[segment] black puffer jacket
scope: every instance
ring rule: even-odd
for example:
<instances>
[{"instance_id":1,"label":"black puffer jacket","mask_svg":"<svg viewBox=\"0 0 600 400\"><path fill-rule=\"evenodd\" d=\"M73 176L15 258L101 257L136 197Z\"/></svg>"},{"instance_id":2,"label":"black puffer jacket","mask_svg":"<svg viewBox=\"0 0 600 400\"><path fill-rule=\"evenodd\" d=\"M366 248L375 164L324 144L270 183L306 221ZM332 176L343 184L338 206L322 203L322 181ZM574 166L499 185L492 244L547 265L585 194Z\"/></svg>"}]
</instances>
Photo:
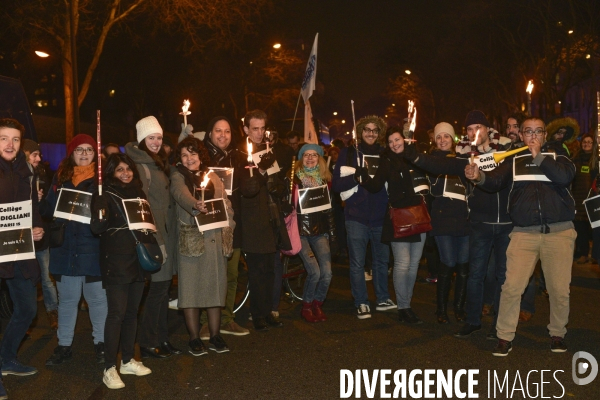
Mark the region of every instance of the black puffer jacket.
<instances>
[{"instance_id":1,"label":"black puffer jacket","mask_svg":"<svg viewBox=\"0 0 600 400\"><path fill-rule=\"evenodd\" d=\"M28 200L32 200L32 227L42 227L43 225L38 206L38 197L34 187L32 187L33 174L27 164L26 158L23 152L19 151L15 159L11 162L6 161L4 158L0 157L0 204L4 204ZM31 279L34 284L40 279L40 269L36 259L30 259L13 262L8 262L0 263L0 278L7 279L14 277L14 266L19 267L25 279Z\"/></svg>"},{"instance_id":2,"label":"black puffer jacket","mask_svg":"<svg viewBox=\"0 0 600 400\"><path fill-rule=\"evenodd\" d=\"M451 198L447 197L443 197L445 179L446 175L442 174L437 176L430 176L431 186L431 193L434 197L431 208L431 222L433 229L429 233L430 236L464 236L468 235L468 210L466 201ZM448 151L434 150L431 154L433 157L446 158L454 155Z\"/></svg>"},{"instance_id":3,"label":"black puffer jacket","mask_svg":"<svg viewBox=\"0 0 600 400\"><path fill-rule=\"evenodd\" d=\"M334 214L332 208L317 212L305 214L301 214L298 205L296 205L298 223L301 236L315 236L324 234L328 234L330 242L336 242ZM303 186L300 180L295 176L294 178L294 182L296 186L294 190L303 189Z\"/></svg>"},{"instance_id":4,"label":"black puffer jacket","mask_svg":"<svg viewBox=\"0 0 600 400\"><path fill-rule=\"evenodd\" d=\"M104 204L98 201L98 192L92 196L92 218L90 226L92 233L100 235L100 266L103 285L127 284L133 282L142 280L150 275L144 271L139 264L136 249L136 242L121 211L122 207L121 199L132 199L139 198L146 199L145 193L132 182L124 187L115 185L105 185L102 196ZM155 234L133 231L139 241L145 243L156 243ZM108 208L104 218L100 221L98 210L102 209L104 205Z\"/></svg>"},{"instance_id":5,"label":"black puffer jacket","mask_svg":"<svg viewBox=\"0 0 600 400\"><path fill-rule=\"evenodd\" d=\"M479 186L486 190L493 191L511 187L509 199L509 212L514 225L520 227L540 226L540 232L549 233L548 224L572 221L575 215L575 202L570 192L569 187L575 175L575 165L567 156L565 151L560 144L552 143L545 143L542 147L542 152L552 151L556 153L556 161L551 157L544 157L539 167L551 182L537 181L513 181L513 162L505 162L494 170L485 173L485 179ZM520 154L530 154L529 149Z\"/></svg>"}]
</instances>

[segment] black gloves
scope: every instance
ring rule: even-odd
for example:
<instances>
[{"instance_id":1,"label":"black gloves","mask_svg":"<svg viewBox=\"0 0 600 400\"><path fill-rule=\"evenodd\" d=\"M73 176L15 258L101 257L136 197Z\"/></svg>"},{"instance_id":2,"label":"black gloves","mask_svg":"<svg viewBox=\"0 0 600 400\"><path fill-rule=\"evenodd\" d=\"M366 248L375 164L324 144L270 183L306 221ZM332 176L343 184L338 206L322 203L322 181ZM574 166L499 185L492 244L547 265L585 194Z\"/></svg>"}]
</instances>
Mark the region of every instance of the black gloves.
<instances>
[{"instance_id":1,"label":"black gloves","mask_svg":"<svg viewBox=\"0 0 600 400\"><path fill-rule=\"evenodd\" d=\"M286 187L283 183L283 182L278 179L273 179L275 178L270 177L268 183L267 181L268 192L274 197L280 199L286 194Z\"/></svg>"},{"instance_id":2,"label":"black gloves","mask_svg":"<svg viewBox=\"0 0 600 400\"><path fill-rule=\"evenodd\" d=\"M294 208L293 207L293 206L286 201L283 201L281 204L281 209L284 215L284 217L286 217L290 214L291 214Z\"/></svg>"},{"instance_id":3,"label":"black gloves","mask_svg":"<svg viewBox=\"0 0 600 400\"><path fill-rule=\"evenodd\" d=\"M108 202L106 197L102 195L98 195L95 199L93 205L93 211L97 213L100 210L105 209L103 210L108 210Z\"/></svg>"},{"instance_id":4,"label":"black gloves","mask_svg":"<svg viewBox=\"0 0 600 400\"><path fill-rule=\"evenodd\" d=\"M242 194L246 196L254 196L260 191L261 181L258 175L256 173L254 176L244 181L243 182Z\"/></svg>"},{"instance_id":5,"label":"black gloves","mask_svg":"<svg viewBox=\"0 0 600 400\"><path fill-rule=\"evenodd\" d=\"M405 159L410 162L414 162L417 160L418 156L418 152L416 146L417 145L411 145L407 143L405 143L404 150L402 154Z\"/></svg>"},{"instance_id":6,"label":"black gloves","mask_svg":"<svg viewBox=\"0 0 600 400\"><path fill-rule=\"evenodd\" d=\"M270 168L276 160L275 156L273 152L268 152L264 154L263 153L261 160L257 165L260 169L264 171Z\"/></svg>"},{"instance_id":7,"label":"black gloves","mask_svg":"<svg viewBox=\"0 0 600 400\"><path fill-rule=\"evenodd\" d=\"M368 169L366 167L362 167L358 166L354 174L354 178L356 182L360 182L363 183L367 181L370 177L368 173Z\"/></svg>"}]
</instances>

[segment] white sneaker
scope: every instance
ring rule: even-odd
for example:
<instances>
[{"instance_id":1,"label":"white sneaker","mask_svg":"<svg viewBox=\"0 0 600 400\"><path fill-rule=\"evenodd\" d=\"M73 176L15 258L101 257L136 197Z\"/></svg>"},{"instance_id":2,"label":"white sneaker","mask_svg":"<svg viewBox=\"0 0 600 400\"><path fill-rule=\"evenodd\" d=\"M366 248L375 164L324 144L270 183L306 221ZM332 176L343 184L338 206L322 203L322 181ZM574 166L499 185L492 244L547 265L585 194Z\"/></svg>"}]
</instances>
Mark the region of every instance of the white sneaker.
<instances>
[{"instance_id":1,"label":"white sneaker","mask_svg":"<svg viewBox=\"0 0 600 400\"><path fill-rule=\"evenodd\" d=\"M170 301L169 302L168 308L171 309L176 310L180 309L178 307L178 298L177 298Z\"/></svg>"},{"instance_id":2,"label":"white sneaker","mask_svg":"<svg viewBox=\"0 0 600 400\"><path fill-rule=\"evenodd\" d=\"M110 389L117 389L124 388L125 386L116 370L115 365L107 370L104 370L103 383Z\"/></svg>"},{"instance_id":3,"label":"white sneaker","mask_svg":"<svg viewBox=\"0 0 600 400\"><path fill-rule=\"evenodd\" d=\"M131 359L129 363L121 363L120 370L120 374L133 374L137 376L142 376L150 374L152 372L150 369L143 365L143 363L135 360L136 359Z\"/></svg>"},{"instance_id":4,"label":"white sneaker","mask_svg":"<svg viewBox=\"0 0 600 400\"><path fill-rule=\"evenodd\" d=\"M372 279L372 273L367 271L365 271L365 281L372 281L373 277Z\"/></svg>"}]
</instances>

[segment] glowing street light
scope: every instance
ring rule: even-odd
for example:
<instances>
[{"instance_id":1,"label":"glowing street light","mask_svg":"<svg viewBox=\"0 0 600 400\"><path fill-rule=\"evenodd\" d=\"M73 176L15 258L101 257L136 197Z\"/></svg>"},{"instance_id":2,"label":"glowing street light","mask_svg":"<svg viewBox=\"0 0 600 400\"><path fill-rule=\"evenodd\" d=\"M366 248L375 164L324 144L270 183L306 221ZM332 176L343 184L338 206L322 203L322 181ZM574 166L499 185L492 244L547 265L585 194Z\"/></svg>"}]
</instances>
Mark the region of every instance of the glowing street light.
<instances>
[{"instance_id":1,"label":"glowing street light","mask_svg":"<svg viewBox=\"0 0 600 400\"><path fill-rule=\"evenodd\" d=\"M279 49L281 48L281 44L279 43L277 43L273 45L274 50L275 49Z\"/></svg>"},{"instance_id":2,"label":"glowing street light","mask_svg":"<svg viewBox=\"0 0 600 400\"><path fill-rule=\"evenodd\" d=\"M408 70L403 71L408 75L410 75L412 72L411 71L407 69Z\"/></svg>"},{"instance_id":3,"label":"glowing street light","mask_svg":"<svg viewBox=\"0 0 600 400\"><path fill-rule=\"evenodd\" d=\"M333 113L334 117L335 116L338 114L335 110Z\"/></svg>"},{"instance_id":4,"label":"glowing street light","mask_svg":"<svg viewBox=\"0 0 600 400\"><path fill-rule=\"evenodd\" d=\"M35 53L38 57L42 58L46 58L50 56L48 53L41 51L35 51Z\"/></svg>"},{"instance_id":5,"label":"glowing street light","mask_svg":"<svg viewBox=\"0 0 600 400\"><path fill-rule=\"evenodd\" d=\"M573 30L569 30L568 33L569 34L573 34L574 31Z\"/></svg>"}]
</instances>

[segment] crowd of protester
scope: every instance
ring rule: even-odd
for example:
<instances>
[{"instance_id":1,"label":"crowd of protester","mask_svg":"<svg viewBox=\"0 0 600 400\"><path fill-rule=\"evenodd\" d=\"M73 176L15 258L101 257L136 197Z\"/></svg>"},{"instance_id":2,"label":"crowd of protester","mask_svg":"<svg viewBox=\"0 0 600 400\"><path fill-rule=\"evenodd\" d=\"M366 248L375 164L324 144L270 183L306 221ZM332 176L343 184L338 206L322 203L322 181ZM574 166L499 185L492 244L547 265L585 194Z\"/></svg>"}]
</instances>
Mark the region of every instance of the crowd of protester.
<instances>
[{"instance_id":1,"label":"crowd of protester","mask_svg":"<svg viewBox=\"0 0 600 400\"><path fill-rule=\"evenodd\" d=\"M40 280L50 327L56 330L58 344L46 365L50 367L72 360L72 344L82 295L89 311L96 361L104 365L103 382L111 390L125 387L120 374L147 375L153 372L133 355L137 337L142 358L167 358L184 353L170 343L168 326L169 292L176 274L178 295L171 305L182 310L189 335L188 352L194 356L230 351L223 335L247 336L251 331L235 322L234 305L241 257L247 265L252 326L258 332L284 326L278 312L282 278L282 256L297 254L307 270L300 316L308 323L327 321L324 306L332 276L332 261L349 265L350 287L358 320L372 317L366 282L372 279L376 312L397 311L400 323L423 324L410 305L420 262L429 264L428 282L437 283L435 314L440 325L450 323L448 302L452 290L454 320L464 323L453 336L465 338L482 329L482 315L494 315L487 338L498 342L492 354L505 357L511 349L518 322L528 321L535 313L534 298L538 285L549 296L551 351L564 353L572 261L595 263L600 256L600 229L592 229L583 201L598 195L598 132L581 135L574 119L562 118L547 124L536 118L508 117L504 133L494 130L481 110L468 113L461 138L450 123L440 121L430 133L431 147L415 145L405 126L389 126L378 116L367 116L356 122L356 142L346 147L339 139L329 146L304 142L297 131L280 138L267 124L267 115L258 109L245 115L242 136L226 116L212 118L205 133L193 132L193 126L184 124L176 147L169 143L156 117L147 116L136 123L137 141L125 144L123 154L118 144L110 143L97 155L97 141L85 134L77 134L67 145L67 155L52 178L41 166L40 145L23 137L25 128L13 119L0 119L0 204L30 201L35 258L0 263L0 277L6 280L15 307L5 331L0 346L2 375L35 375L37 368L19 363L16 351L37 312L36 285ZM400 235L395 211L424 206L430 215L430 226L423 230ZM88 219L56 214L62 193L88 193ZM302 209L300 192L321 188L329 194L330 202L316 211ZM199 217L216 213L213 201L222 201L227 217L217 228L200 229ZM513 164L519 156L528 156L541 179L514 177ZM139 212L151 214L152 228L133 228L126 204L139 203ZM478 162L487 155L517 149L524 150L484 169ZM161 262L158 270L150 271L142 259L140 246ZM396 304L387 288L391 272ZM234 175L229 180L216 173L217 169ZM98 175L98 156L102 162L102 180ZM8 397L0 380L0 398Z\"/></svg>"}]
</instances>

